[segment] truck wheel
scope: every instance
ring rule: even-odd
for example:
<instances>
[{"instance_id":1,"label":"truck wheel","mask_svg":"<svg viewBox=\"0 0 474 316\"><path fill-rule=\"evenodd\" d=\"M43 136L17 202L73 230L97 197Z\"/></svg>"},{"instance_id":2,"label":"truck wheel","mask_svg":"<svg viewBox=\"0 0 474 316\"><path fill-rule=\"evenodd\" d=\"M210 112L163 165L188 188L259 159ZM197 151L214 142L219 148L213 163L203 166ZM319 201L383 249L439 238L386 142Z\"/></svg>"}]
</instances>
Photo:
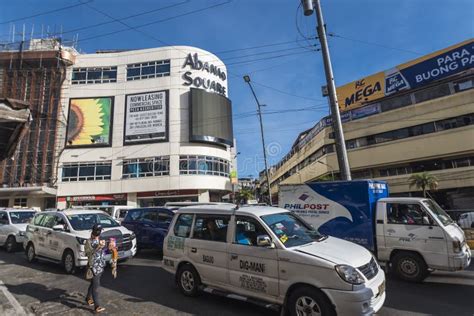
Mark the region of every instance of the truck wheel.
<instances>
[{"instance_id":1,"label":"truck wheel","mask_svg":"<svg viewBox=\"0 0 474 316\"><path fill-rule=\"evenodd\" d=\"M288 306L289 312L291 316L307 316L314 315L331 316L335 316L336 313L331 303L325 295L320 291L312 287L307 286L303 286L298 288L291 293L288 299Z\"/></svg>"},{"instance_id":2,"label":"truck wheel","mask_svg":"<svg viewBox=\"0 0 474 316\"><path fill-rule=\"evenodd\" d=\"M177 285L180 290L184 295L192 297L197 296L199 291L199 286L201 283L199 275L192 265L186 264L179 269L176 276Z\"/></svg>"},{"instance_id":3,"label":"truck wheel","mask_svg":"<svg viewBox=\"0 0 474 316\"><path fill-rule=\"evenodd\" d=\"M63 255L63 265L66 273L69 274L73 274L75 271L75 260L74 255L72 251L68 249L68 250L65 251Z\"/></svg>"},{"instance_id":4,"label":"truck wheel","mask_svg":"<svg viewBox=\"0 0 474 316\"><path fill-rule=\"evenodd\" d=\"M400 252L395 255L393 259L393 270L398 277L406 281L415 282L422 282L429 274L428 268L423 258L419 255L414 253L404 252Z\"/></svg>"},{"instance_id":5,"label":"truck wheel","mask_svg":"<svg viewBox=\"0 0 474 316\"><path fill-rule=\"evenodd\" d=\"M28 262L30 262L31 263L36 261L35 247L34 247L33 243L30 242L27 246L26 249L26 255Z\"/></svg>"},{"instance_id":6,"label":"truck wheel","mask_svg":"<svg viewBox=\"0 0 474 316\"><path fill-rule=\"evenodd\" d=\"M10 253L16 250L17 248L17 244L16 240L14 236L10 236L7 238L6 245L6 251Z\"/></svg>"}]
</instances>

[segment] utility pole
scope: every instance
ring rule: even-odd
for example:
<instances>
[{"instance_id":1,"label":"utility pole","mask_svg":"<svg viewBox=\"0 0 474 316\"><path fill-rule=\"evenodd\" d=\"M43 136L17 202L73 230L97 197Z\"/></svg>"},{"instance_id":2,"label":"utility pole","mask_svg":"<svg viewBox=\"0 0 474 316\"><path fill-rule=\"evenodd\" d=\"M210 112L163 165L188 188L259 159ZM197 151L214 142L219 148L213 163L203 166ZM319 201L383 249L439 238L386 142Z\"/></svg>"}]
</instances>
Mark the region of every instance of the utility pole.
<instances>
[{"instance_id":1,"label":"utility pole","mask_svg":"<svg viewBox=\"0 0 474 316\"><path fill-rule=\"evenodd\" d=\"M336 87L330 58L324 21L320 4L320 0L301 0L305 16L311 16L314 10L316 11L317 27L317 32L321 45L321 49L323 57L326 78L329 95L332 122L335 138L336 153L342 180L351 180L351 173L346 148L342 125L336 93Z\"/></svg>"},{"instance_id":2,"label":"utility pole","mask_svg":"<svg viewBox=\"0 0 474 316\"><path fill-rule=\"evenodd\" d=\"M261 113L261 105L250 82L250 77L247 75L243 76L245 82L248 83L249 86L256 101L257 105L257 111L259 118L260 125L261 135L263 150L265 169L267 184L268 193L269 205L272 206L272 201L270 189L270 180L268 168L267 163L266 150L264 136L263 123Z\"/></svg>"}]
</instances>

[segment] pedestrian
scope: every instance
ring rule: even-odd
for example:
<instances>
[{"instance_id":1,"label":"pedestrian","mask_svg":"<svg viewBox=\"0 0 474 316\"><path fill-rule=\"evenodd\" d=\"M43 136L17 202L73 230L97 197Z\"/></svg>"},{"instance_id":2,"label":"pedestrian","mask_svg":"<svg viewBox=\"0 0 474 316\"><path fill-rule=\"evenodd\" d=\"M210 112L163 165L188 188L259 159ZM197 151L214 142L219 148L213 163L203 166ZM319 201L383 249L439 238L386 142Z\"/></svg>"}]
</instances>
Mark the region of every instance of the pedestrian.
<instances>
[{"instance_id":1,"label":"pedestrian","mask_svg":"<svg viewBox=\"0 0 474 316\"><path fill-rule=\"evenodd\" d=\"M105 240L100 240L100 236L102 231L102 226L99 224L95 224L92 229L91 237L86 241L85 248L86 255L88 258L88 263L86 275L86 279L90 280L90 284L87 292L86 301L90 306L94 306L94 313L100 313L106 309L101 306L98 291L100 284L100 280L106 264L105 255Z\"/></svg>"}]
</instances>

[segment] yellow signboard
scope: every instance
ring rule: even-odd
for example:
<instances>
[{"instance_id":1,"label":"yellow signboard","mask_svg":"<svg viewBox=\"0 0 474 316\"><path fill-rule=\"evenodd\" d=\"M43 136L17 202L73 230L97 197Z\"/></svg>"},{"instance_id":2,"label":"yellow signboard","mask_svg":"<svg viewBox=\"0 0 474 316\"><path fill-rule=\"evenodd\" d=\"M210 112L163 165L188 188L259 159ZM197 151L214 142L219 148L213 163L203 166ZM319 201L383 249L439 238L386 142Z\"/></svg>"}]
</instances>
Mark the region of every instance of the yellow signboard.
<instances>
[{"instance_id":1,"label":"yellow signboard","mask_svg":"<svg viewBox=\"0 0 474 316\"><path fill-rule=\"evenodd\" d=\"M337 88L337 95L339 106L341 112L360 107L367 103L400 91L417 88L436 80L439 80L474 67L474 40L470 39L465 41L405 63L392 68L358 80L347 84Z\"/></svg>"},{"instance_id":2,"label":"yellow signboard","mask_svg":"<svg viewBox=\"0 0 474 316\"><path fill-rule=\"evenodd\" d=\"M359 107L363 104L379 98L384 97L385 85L385 80L383 71L378 73L337 88L338 104L339 102L340 111L344 111Z\"/></svg>"}]
</instances>

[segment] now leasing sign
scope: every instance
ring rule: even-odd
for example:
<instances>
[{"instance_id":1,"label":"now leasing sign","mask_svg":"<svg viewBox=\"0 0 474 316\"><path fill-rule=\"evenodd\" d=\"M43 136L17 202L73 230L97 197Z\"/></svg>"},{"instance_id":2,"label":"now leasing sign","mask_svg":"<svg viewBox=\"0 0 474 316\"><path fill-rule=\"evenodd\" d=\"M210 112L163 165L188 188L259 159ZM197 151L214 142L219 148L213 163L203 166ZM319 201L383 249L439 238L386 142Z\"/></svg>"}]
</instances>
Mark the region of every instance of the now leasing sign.
<instances>
[{"instance_id":1,"label":"now leasing sign","mask_svg":"<svg viewBox=\"0 0 474 316\"><path fill-rule=\"evenodd\" d=\"M392 94L401 91L420 87L436 80L442 79L468 69L474 67L474 40L471 39L455 45L397 66L393 68L355 81L337 88L338 103L341 111L345 111L363 106L365 104Z\"/></svg>"}]
</instances>

